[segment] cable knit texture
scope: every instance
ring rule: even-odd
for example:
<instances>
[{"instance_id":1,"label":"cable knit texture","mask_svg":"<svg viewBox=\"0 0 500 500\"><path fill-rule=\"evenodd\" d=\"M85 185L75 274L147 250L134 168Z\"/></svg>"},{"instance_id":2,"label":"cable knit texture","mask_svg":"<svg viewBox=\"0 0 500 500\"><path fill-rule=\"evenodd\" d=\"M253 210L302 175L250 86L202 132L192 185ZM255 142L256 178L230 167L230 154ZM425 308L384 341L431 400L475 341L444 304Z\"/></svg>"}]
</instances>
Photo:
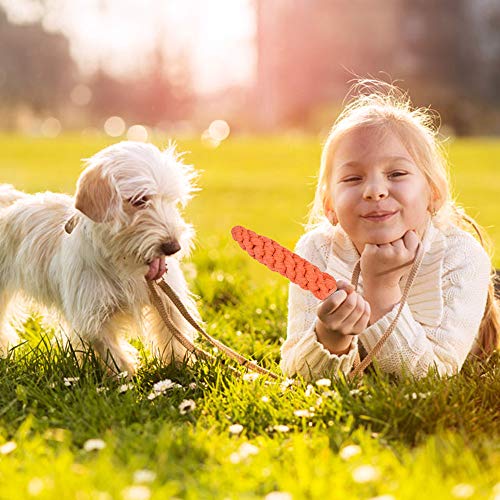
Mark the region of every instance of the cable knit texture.
<instances>
[{"instance_id":1,"label":"cable knit texture","mask_svg":"<svg viewBox=\"0 0 500 500\"><path fill-rule=\"evenodd\" d=\"M454 226L438 228L430 220L423 238L424 256L408 297L395 329L386 341L376 359L381 369L390 373L410 373L417 377L425 376L433 366L441 374L453 374L460 370L477 337L480 323L484 313L491 270L491 262L487 253L472 235ZM282 347L281 368L286 375L299 374L309 379L316 379L336 373L340 370L346 374L351 371L360 344L370 352L396 315L398 305L353 339L349 353L338 356L330 353L317 339L315 331L316 311L320 301L311 293L294 284L290 284L288 306L288 323L287 338ZM353 243L341 227L325 222L302 236L296 246L295 252L335 278L350 281L355 264L360 256ZM363 283L361 277L357 290L363 294ZM400 284L402 290L407 278L406 274Z\"/></svg>"}]
</instances>

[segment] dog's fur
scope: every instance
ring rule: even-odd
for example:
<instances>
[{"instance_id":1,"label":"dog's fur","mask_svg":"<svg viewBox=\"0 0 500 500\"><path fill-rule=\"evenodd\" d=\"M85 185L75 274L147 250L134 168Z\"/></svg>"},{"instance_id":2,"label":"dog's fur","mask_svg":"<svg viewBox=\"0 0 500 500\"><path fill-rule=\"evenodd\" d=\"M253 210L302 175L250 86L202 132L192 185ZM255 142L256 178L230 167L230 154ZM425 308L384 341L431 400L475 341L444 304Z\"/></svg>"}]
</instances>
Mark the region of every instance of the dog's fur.
<instances>
[{"instance_id":1,"label":"dog's fur","mask_svg":"<svg viewBox=\"0 0 500 500\"><path fill-rule=\"evenodd\" d=\"M194 232L192 226L185 223L180 212L194 192L195 172L191 167L183 164L173 146L161 151L151 144L126 141L108 147L89 159L78 181L75 197L48 192L29 195L16 190L10 185L0 185L0 321L0 348L5 354L14 341L4 312L13 295L20 292L36 301L59 311L72 344L79 345L80 339L90 344L111 370L134 374L137 366L136 351L122 336L126 333L144 333L152 343L155 353L167 361L185 359L185 349L172 337L151 305L145 278L158 279L166 262L167 272L165 277L195 318L199 318L193 298L188 290L178 259L189 252ZM176 311L169 310L176 326L193 340L195 333Z\"/></svg>"}]
</instances>

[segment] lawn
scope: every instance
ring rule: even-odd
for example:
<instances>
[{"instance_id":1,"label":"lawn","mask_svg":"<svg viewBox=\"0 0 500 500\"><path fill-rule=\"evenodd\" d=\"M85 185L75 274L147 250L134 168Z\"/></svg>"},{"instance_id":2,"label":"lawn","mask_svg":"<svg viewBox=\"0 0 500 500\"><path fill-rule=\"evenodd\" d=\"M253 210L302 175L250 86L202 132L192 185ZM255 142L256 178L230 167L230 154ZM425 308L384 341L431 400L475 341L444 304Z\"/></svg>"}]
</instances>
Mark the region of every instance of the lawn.
<instances>
[{"instance_id":1,"label":"lawn","mask_svg":"<svg viewBox=\"0 0 500 500\"><path fill-rule=\"evenodd\" d=\"M412 499L421 497L500 499L500 358L496 355L486 364L467 363L459 375L446 379L430 376L420 381L395 379L375 371L367 375L359 387L338 379L309 385L305 382L235 376L222 362L202 363L182 369L162 365L143 352L143 368L131 383L107 378L90 352L79 368L70 349L56 345L52 328L39 317L31 317L21 333L25 341L8 360L0 360L0 499L36 498L47 499L263 498L270 500L345 498ZM230 227L240 224L267 235L292 248L300 234L313 193L320 153L319 140L310 137L234 138L211 150L196 141L179 141L179 150L191 152L184 159L201 170L199 182L201 189L186 211L186 218L197 228L197 246L185 270L210 333L274 371L278 371L279 349L286 332L286 280L249 259L230 238ZM0 179L26 191L53 190L73 192L82 159L110 143L109 139L74 136L48 140L0 135ZM484 140L460 140L449 145L455 196L489 233L496 248L500 243L500 228L497 224L500 142ZM154 385L169 378L172 384Z\"/></svg>"}]
</instances>

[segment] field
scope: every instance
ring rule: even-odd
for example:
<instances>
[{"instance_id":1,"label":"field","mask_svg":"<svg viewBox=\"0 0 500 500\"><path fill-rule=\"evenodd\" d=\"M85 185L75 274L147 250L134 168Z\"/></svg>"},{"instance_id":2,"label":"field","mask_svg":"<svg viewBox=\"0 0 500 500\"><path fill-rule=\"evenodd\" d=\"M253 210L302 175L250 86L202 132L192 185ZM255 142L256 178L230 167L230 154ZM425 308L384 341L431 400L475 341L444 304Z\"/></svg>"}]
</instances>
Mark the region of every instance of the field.
<instances>
[{"instance_id":1,"label":"field","mask_svg":"<svg viewBox=\"0 0 500 500\"><path fill-rule=\"evenodd\" d=\"M0 499L124 499L197 498L286 500L293 499L360 498L383 500L425 498L500 498L500 360L497 354L486 363L467 363L459 375L446 379L398 380L375 371L367 375L359 387L337 379L321 385L235 376L221 361L180 369L161 365L143 352L143 368L131 383L107 378L90 352L79 367L71 350L55 343L52 327L35 315L26 321L21 335L25 341L7 360L0 360ZM189 151L184 160L200 169L199 192L186 210L186 219L197 227L197 246L185 270L210 333L277 373L280 346L286 333L286 281L248 258L231 239L230 228L240 224L273 238L291 248L302 233L308 206L312 199L320 152L319 140L314 137L232 138L213 150L196 141L179 141L179 151ZM66 135L54 141L0 135L0 180L27 191L54 190L72 193L81 168L80 161L110 143L109 139ZM459 140L448 146L456 199L487 229L495 248L499 247L500 142L489 140ZM154 384L167 378L175 382L162 393L154 392ZM493 262L500 267L498 252Z\"/></svg>"}]
</instances>

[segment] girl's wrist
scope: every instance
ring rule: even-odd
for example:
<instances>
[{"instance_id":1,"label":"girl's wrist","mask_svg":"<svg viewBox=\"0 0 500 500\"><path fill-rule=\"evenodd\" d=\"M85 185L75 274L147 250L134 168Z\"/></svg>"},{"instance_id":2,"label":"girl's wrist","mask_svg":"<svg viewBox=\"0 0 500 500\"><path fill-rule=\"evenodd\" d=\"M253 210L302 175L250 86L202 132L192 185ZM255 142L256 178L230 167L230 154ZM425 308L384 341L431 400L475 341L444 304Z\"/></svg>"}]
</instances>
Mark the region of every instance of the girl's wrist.
<instances>
[{"instance_id":1,"label":"girl's wrist","mask_svg":"<svg viewBox=\"0 0 500 500\"><path fill-rule=\"evenodd\" d=\"M370 324L373 324L386 314L392 310L395 305L401 301L402 295L399 285L385 286L379 284L376 286L371 286L365 283L363 297L364 295L365 300L369 302L371 311Z\"/></svg>"},{"instance_id":2,"label":"girl's wrist","mask_svg":"<svg viewBox=\"0 0 500 500\"><path fill-rule=\"evenodd\" d=\"M385 277L381 278L380 276L366 277L362 275L363 285L364 290L373 290L373 289L377 290L386 289L388 290L399 289L399 281L393 281L389 280Z\"/></svg>"},{"instance_id":3,"label":"girl's wrist","mask_svg":"<svg viewBox=\"0 0 500 500\"><path fill-rule=\"evenodd\" d=\"M352 336L343 334L335 330L330 329L318 319L315 325L315 331L318 341L332 354L339 355L347 354L350 350L352 342Z\"/></svg>"}]
</instances>

